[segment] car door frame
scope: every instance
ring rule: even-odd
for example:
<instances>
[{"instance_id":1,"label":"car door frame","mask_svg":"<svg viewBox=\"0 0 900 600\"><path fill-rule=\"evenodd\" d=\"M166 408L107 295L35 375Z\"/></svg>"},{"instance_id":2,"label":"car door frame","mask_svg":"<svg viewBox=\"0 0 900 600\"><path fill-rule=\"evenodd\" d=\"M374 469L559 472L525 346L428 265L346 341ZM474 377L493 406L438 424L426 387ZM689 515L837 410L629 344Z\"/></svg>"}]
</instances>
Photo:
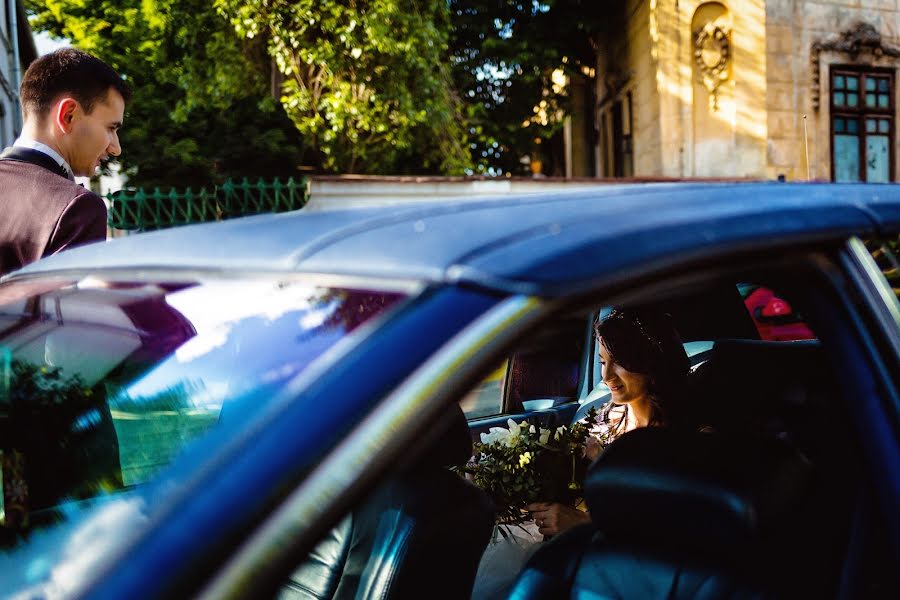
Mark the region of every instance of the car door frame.
<instances>
[{"instance_id":1,"label":"car door frame","mask_svg":"<svg viewBox=\"0 0 900 600\"><path fill-rule=\"evenodd\" d=\"M854 319L859 323L857 347L868 359L864 365L876 389L880 388L881 394L873 397L860 394L860 399L853 412L860 421L858 427L865 428L866 433L861 440L869 468L875 474L869 478L884 521L877 526L888 529L898 567L900 564L900 514L895 510L900 504L900 375L896 367L900 362L900 301L887 285L880 270L860 238L851 237L840 254L840 264L859 307Z\"/></svg>"}]
</instances>

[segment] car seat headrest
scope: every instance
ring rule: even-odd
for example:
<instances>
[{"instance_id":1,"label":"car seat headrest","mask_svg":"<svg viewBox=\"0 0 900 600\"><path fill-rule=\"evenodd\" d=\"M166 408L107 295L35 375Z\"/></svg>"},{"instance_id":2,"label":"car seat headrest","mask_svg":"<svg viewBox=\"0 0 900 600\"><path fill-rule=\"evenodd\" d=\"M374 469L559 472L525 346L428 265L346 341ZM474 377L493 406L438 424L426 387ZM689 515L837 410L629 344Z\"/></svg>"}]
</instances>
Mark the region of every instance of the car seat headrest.
<instances>
[{"instance_id":1,"label":"car seat headrest","mask_svg":"<svg viewBox=\"0 0 900 600\"><path fill-rule=\"evenodd\" d=\"M795 453L785 448L756 440L726 439L718 434L679 430L672 428L643 428L629 432L608 447L590 469L585 484L585 496L594 525L611 539L622 539L632 542L675 543L711 551L740 548L758 538L766 523L787 509L805 488L805 462ZM792 475L785 477L786 468Z\"/></svg>"},{"instance_id":2,"label":"car seat headrest","mask_svg":"<svg viewBox=\"0 0 900 600\"><path fill-rule=\"evenodd\" d=\"M415 461L415 467L447 467L465 464L472 457L473 448L470 430L464 414L458 404L453 404L444 411L433 427L434 437L425 450Z\"/></svg>"}]
</instances>

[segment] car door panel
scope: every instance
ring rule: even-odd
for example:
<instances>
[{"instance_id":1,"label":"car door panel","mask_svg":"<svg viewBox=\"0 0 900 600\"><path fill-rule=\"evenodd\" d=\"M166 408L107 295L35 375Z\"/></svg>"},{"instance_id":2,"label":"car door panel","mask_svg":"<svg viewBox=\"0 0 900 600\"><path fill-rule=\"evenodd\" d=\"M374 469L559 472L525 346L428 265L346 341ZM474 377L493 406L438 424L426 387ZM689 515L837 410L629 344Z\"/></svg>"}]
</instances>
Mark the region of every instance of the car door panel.
<instances>
[{"instance_id":1,"label":"car door panel","mask_svg":"<svg viewBox=\"0 0 900 600\"><path fill-rule=\"evenodd\" d=\"M536 410L504 414L482 419L470 420L469 425L474 439L478 440L481 433L486 433L493 427L507 427L509 418L518 423L524 420L537 427L546 428L555 428L561 426L568 426L580 405L576 402L571 401L547 408Z\"/></svg>"}]
</instances>

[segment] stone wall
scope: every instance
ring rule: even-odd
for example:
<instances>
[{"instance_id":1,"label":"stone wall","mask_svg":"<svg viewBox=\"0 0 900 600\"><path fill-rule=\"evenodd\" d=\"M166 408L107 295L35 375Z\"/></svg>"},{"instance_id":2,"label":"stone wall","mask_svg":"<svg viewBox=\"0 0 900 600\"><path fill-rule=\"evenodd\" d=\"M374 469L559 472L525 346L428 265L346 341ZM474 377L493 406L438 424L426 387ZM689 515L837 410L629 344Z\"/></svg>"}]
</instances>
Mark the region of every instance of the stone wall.
<instances>
[{"instance_id":1,"label":"stone wall","mask_svg":"<svg viewBox=\"0 0 900 600\"><path fill-rule=\"evenodd\" d=\"M661 140L661 130L660 97L656 82L657 76L657 57L654 25L651 21L651 2L644 0L628 0L626 4L627 26L628 68L632 73L631 85L632 97L634 152L634 174L639 175L662 175L666 173L662 167L663 161L663 150Z\"/></svg>"},{"instance_id":2,"label":"stone wall","mask_svg":"<svg viewBox=\"0 0 900 600\"><path fill-rule=\"evenodd\" d=\"M802 0L770 0L766 2L767 58L770 64L767 70L768 90L766 97L769 127L768 158L767 173L772 176L783 172L789 179L805 180L807 175L802 114L806 113L809 151L809 174L812 179L831 180L830 116L828 108L830 67L835 64L878 66L896 68L900 60L885 55L879 56L865 50L854 56L847 53L827 50L820 53L817 66L813 61L812 45L838 39L841 32L850 30L860 23L872 25L880 36L883 44L900 46L900 4L895 0L833 0L829 2ZM815 105L816 73L818 77L818 109ZM895 139L895 173L900 173L897 162L898 156Z\"/></svg>"},{"instance_id":3,"label":"stone wall","mask_svg":"<svg viewBox=\"0 0 900 600\"><path fill-rule=\"evenodd\" d=\"M766 102L765 0L741 0L711 3L694 0L626 0L625 7L627 26L598 63L598 74L605 69L627 70L631 75L629 85L632 91L634 115L635 174L640 176L693 177L762 177L766 175L766 141L767 137ZM722 25L730 32L731 62L728 80L717 91L715 107L709 102L710 96L696 67L694 58L695 16L711 8L715 14L724 13ZM598 96L603 97L602 83Z\"/></svg>"},{"instance_id":4,"label":"stone wall","mask_svg":"<svg viewBox=\"0 0 900 600\"><path fill-rule=\"evenodd\" d=\"M766 158L765 80L766 62L763 0L737 0L730 2L703 2L695 0L659 0L656 6L658 27L659 71L657 81L662 111L663 174L675 176L713 176L761 177L765 174ZM711 93L695 59L695 40L700 30L709 23L728 32L729 65L727 69L728 78Z\"/></svg>"},{"instance_id":5,"label":"stone wall","mask_svg":"<svg viewBox=\"0 0 900 600\"><path fill-rule=\"evenodd\" d=\"M656 82L657 71L655 46L650 23L650 4L645 0L623 0L619 5L610 5L610 19L615 22L611 27L612 35L603 41L604 48L598 57L596 68L596 96L600 103L600 110L605 110L615 100L631 93L631 117L635 175L661 175L662 151L660 140L660 105ZM598 139L596 169L599 176L612 176L602 170L602 140Z\"/></svg>"},{"instance_id":6,"label":"stone wall","mask_svg":"<svg viewBox=\"0 0 900 600\"><path fill-rule=\"evenodd\" d=\"M700 0L621 0L610 4L611 33L597 61L597 99L608 99L612 93L605 77L614 73L628 81L616 93L632 93L635 176L690 177L741 177L831 180L832 176L829 101L829 74L833 65L867 66L891 69L895 74L894 98L900 98L900 0L721 0L713 3ZM715 102L710 102L709 66L698 65L695 53L698 32L713 26L728 32L729 65L727 79L715 89ZM900 177L899 135L894 136L894 178ZM863 40L858 52L848 52L848 41ZM895 131L900 124L895 115Z\"/></svg>"},{"instance_id":7,"label":"stone wall","mask_svg":"<svg viewBox=\"0 0 900 600\"><path fill-rule=\"evenodd\" d=\"M4 147L12 145L20 129L19 124L15 122L16 116L15 103L17 99L17 84L14 78L11 41L15 33L8 30L9 19L8 10L9 2L1 2L0 7L0 27L2 27L2 37L0 37L0 47L3 51L0 61L0 76L3 82L0 86L0 106L2 106L2 117L0 117L0 146Z\"/></svg>"},{"instance_id":8,"label":"stone wall","mask_svg":"<svg viewBox=\"0 0 900 600\"><path fill-rule=\"evenodd\" d=\"M765 177L766 173L766 157L768 130L766 117L767 73L769 69L766 51L767 38L765 27L766 0L743 0L729 3L734 19L732 37L734 68L733 74L735 101L735 158L732 170L721 175Z\"/></svg>"}]
</instances>

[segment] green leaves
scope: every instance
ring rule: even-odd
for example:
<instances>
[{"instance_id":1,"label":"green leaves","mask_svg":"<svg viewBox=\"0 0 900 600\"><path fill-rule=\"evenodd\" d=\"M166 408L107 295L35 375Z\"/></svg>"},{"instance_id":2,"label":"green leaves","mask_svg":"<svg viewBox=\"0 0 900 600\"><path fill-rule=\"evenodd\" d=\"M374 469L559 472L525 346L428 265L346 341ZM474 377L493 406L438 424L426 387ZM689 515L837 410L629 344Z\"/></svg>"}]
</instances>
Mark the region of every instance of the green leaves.
<instances>
[{"instance_id":1,"label":"green leaves","mask_svg":"<svg viewBox=\"0 0 900 600\"><path fill-rule=\"evenodd\" d=\"M475 457L462 470L472 475L474 483L486 491L491 497L497 509L497 520L501 523L523 523L530 518L524 507L533 502L560 502L573 504L581 494L586 465L582 457L585 443L591 429L597 422L597 412L592 408L583 420L569 427L559 427L551 430L535 427L526 422L516 423L510 419L506 428L491 428L489 433L481 435L481 442L474 445Z\"/></svg>"},{"instance_id":2,"label":"green leaves","mask_svg":"<svg viewBox=\"0 0 900 600\"><path fill-rule=\"evenodd\" d=\"M78 0L31 0L26 3L33 29L71 40L72 44L97 55L118 70L135 89L120 136L124 154L117 160L129 176L129 185L165 187L222 183L227 177L294 175L306 144L277 102L270 100L270 62L263 44L241 38L208 0L129 0L97 2ZM273 154L271 139L283 141Z\"/></svg>"},{"instance_id":3,"label":"green leaves","mask_svg":"<svg viewBox=\"0 0 900 600\"><path fill-rule=\"evenodd\" d=\"M460 122L462 109L452 89L447 52L448 25L446 4L408 0L310 1L264 0L216 0L215 5L242 37L266 39L267 49L284 79L280 101L300 133L319 151L323 170L340 173L429 173L461 174L470 166L465 129Z\"/></svg>"},{"instance_id":4,"label":"green leaves","mask_svg":"<svg viewBox=\"0 0 900 600\"><path fill-rule=\"evenodd\" d=\"M123 155L119 160L137 185L203 185L245 175L291 175L298 165L333 173L405 174L528 174L526 157L557 143L570 100L566 88L553 83L554 71L576 78L595 67L601 30L623 20L604 3L585 0L449 0L445 3L414 0L132 0L87 2L83 0L28 0L32 28L69 40L106 60L126 76L136 90L122 131ZM197 152L190 158L166 145L186 139L194 140ZM283 140L273 153L271 139Z\"/></svg>"},{"instance_id":5,"label":"green leaves","mask_svg":"<svg viewBox=\"0 0 900 600\"><path fill-rule=\"evenodd\" d=\"M471 135L472 151L476 172L524 174L529 172L523 158L550 144L537 145L535 140L549 140L560 133L565 114L570 110L570 99L566 90L552 84L553 71L560 70L570 77L586 77L582 69L595 69L601 30L612 22L616 8L595 0L448 0L453 27L450 42L453 59L453 75L456 88L466 103Z\"/></svg>"}]
</instances>

